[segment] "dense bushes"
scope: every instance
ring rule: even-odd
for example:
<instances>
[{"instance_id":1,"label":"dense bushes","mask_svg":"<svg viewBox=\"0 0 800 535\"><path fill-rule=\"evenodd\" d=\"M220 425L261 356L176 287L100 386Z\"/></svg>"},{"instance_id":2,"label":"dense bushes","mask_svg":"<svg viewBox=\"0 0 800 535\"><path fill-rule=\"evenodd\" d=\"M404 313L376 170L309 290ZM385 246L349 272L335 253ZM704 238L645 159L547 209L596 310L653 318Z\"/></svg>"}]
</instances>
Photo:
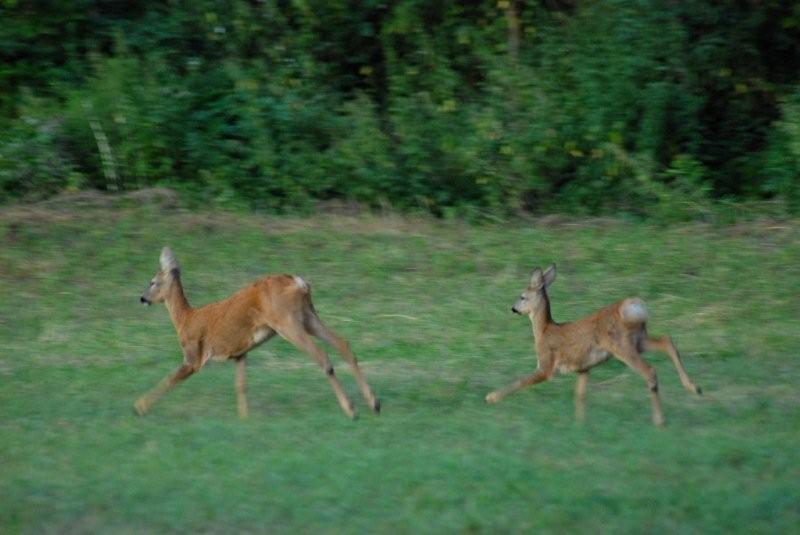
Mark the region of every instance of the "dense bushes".
<instances>
[{"instance_id":1,"label":"dense bushes","mask_svg":"<svg viewBox=\"0 0 800 535\"><path fill-rule=\"evenodd\" d=\"M783 2L628 2L624 1L466 2L403 0L394 3L329 1L261 2L62 2L57 10L48 2L5 0L0 6L4 24L0 32L0 199L42 196L73 187L123 190L161 183L185 191L190 198L276 211L305 206L318 199L345 198L368 204L425 209L438 214L569 210L590 213L618 210L685 218L701 216L713 199L781 199L800 209L800 12Z\"/></svg>"}]
</instances>

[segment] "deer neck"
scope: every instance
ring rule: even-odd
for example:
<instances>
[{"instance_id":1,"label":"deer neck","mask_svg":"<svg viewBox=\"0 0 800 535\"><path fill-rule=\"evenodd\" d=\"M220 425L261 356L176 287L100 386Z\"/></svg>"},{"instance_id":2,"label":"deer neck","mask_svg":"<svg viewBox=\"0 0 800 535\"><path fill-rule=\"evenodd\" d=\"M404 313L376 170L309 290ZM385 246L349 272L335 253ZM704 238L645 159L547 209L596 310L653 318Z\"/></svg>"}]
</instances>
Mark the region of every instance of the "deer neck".
<instances>
[{"instance_id":1,"label":"deer neck","mask_svg":"<svg viewBox=\"0 0 800 535\"><path fill-rule=\"evenodd\" d=\"M554 324L551 314L550 303L546 291L543 289L541 293L541 303L531 311L529 316L532 324L532 328L534 336L537 340L541 340L545 332L550 325Z\"/></svg>"},{"instance_id":2,"label":"deer neck","mask_svg":"<svg viewBox=\"0 0 800 535\"><path fill-rule=\"evenodd\" d=\"M165 302L167 308L174 326L179 330L186 320L191 308L185 296L181 282L179 277L176 277L170 289L169 294Z\"/></svg>"}]
</instances>

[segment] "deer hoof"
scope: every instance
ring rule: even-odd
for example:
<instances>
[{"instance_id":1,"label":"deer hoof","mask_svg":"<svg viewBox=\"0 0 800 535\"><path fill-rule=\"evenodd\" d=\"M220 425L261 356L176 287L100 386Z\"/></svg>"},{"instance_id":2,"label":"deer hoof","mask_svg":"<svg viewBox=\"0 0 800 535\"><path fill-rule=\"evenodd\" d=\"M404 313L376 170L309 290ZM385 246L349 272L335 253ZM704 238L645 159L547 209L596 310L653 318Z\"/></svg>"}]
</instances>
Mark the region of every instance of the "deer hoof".
<instances>
[{"instance_id":1,"label":"deer hoof","mask_svg":"<svg viewBox=\"0 0 800 535\"><path fill-rule=\"evenodd\" d=\"M490 404L494 404L500 401L500 397L498 393L496 392L492 392L486 396L485 401Z\"/></svg>"},{"instance_id":2,"label":"deer hoof","mask_svg":"<svg viewBox=\"0 0 800 535\"><path fill-rule=\"evenodd\" d=\"M134 405L134 410L138 416L143 416L147 413L148 409L147 403L142 400L138 400Z\"/></svg>"},{"instance_id":3,"label":"deer hoof","mask_svg":"<svg viewBox=\"0 0 800 535\"><path fill-rule=\"evenodd\" d=\"M376 398L373 403L373 407L372 405L373 410L376 414L380 414L381 410L381 404L380 399Z\"/></svg>"}]
</instances>

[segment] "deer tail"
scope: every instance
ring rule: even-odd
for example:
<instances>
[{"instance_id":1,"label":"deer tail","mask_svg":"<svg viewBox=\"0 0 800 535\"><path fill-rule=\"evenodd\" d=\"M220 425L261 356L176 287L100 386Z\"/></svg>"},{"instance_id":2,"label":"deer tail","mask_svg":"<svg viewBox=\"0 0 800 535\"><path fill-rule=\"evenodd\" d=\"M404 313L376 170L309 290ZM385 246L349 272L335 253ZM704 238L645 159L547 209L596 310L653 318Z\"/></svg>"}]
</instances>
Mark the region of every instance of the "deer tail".
<instances>
[{"instance_id":1,"label":"deer tail","mask_svg":"<svg viewBox=\"0 0 800 535\"><path fill-rule=\"evenodd\" d=\"M298 288L300 290L304 293L308 294L310 291L310 284L302 278L298 276L293 276L294 282Z\"/></svg>"},{"instance_id":2,"label":"deer tail","mask_svg":"<svg viewBox=\"0 0 800 535\"><path fill-rule=\"evenodd\" d=\"M628 298L623 301L620 308L620 314L624 323L632 325L642 324L646 322L648 318L648 312L645 304L640 298Z\"/></svg>"}]
</instances>

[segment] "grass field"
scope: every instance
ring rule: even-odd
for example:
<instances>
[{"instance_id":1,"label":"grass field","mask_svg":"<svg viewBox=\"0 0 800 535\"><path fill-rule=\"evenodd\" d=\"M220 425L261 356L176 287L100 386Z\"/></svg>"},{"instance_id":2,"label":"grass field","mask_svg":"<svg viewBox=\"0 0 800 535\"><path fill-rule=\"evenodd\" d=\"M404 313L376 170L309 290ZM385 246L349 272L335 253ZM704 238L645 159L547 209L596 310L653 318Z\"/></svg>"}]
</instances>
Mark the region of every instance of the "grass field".
<instances>
[{"instance_id":1,"label":"grass field","mask_svg":"<svg viewBox=\"0 0 800 535\"><path fill-rule=\"evenodd\" d=\"M40 205L4 207L0 218L0 533L264 532L269 533L652 533L796 533L800 524L800 324L800 221L758 221L721 227L694 224L662 228L622 220L556 220L483 226L396 217L321 215L306 219L187 212L154 202L76 197ZM162 399L144 419L133 415L132 402L180 363L180 353L165 307L140 307L138 298L158 266L159 249L169 243L182 263L186 293L193 306L220 299L264 273L297 273L311 281L317 309L330 326L349 339L384 407L379 417L368 411L344 362L332 354L337 371L361 415L355 422L343 416L324 376L311 359L278 338L249 354L249 420L237 420L232 363L213 363ZM616 361L591 372L585 425L573 421L573 375L564 375L489 407L483 400L487 392L533 370L535 363L529 321L509 312L532 267L557 261L560 275L550 290L555 320L568 322L618 298L637 294L649 303L652 334L672 334L691 378L706 391L702 398L685 393L667 356L645 356L658 369L667 427L653 428L645 383Z\"/></svg>"}]
</instances>

